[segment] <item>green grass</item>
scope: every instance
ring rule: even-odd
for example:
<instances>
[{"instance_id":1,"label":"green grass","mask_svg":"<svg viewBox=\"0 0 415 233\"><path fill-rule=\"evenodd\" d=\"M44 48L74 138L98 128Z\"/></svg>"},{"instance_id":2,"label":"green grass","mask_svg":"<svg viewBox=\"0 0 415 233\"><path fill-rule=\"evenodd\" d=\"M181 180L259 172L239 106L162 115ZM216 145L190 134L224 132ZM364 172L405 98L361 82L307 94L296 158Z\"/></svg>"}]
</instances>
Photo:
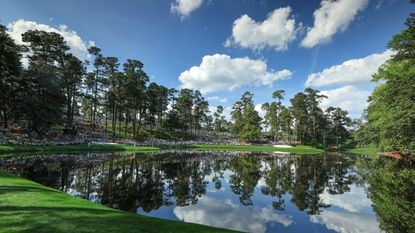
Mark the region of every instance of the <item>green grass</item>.
<instances>
[{"instance_id":1,"label":"green grass","mask_svg":"<svg viewBox=\"0 0 415 233\"><path fill-rule=\"evenodd\" d=\"M365 147L360 147L356 148L346 149L346 152L357 154L364 154L374 156L375 154L376 156L379 151L375 146L369 145L371 146Z\"/></svg>"},{"instance_id":2,"label":"green grass","mask_svg":"<svg viewBox=\"0 0 415 233\"><path fill-rule=\"evenodd\" d=\"M0 153L22 153L27 152L36 153L59 152L98 152L102 151L109 152L121 152L125 151L132 152L143 152L156 151L160 149L156 147L149 147L135 146L137 147L132 146L119 144L113 145L93 145L89 147L85 144L80 145L60 146L0 146Z\"/></svg>"},{"instance_id":3,"label":"green grass","mask_svg":"<svg viewBox=\"0 0 415 233\"><path fill-rule=\"evenodd\" d=\"M48 232L58 233L108 232L144 232L148 233L169 232L230 232L230 231L194 224L164 220L149 217L141 216L131 213L113 209L75 197L66 194L5 172L0 170L0 233L33 232L33 233Z\"/></svg>"},{"instance_id":4,"label":"green grass","mask_svg":"<svg viewBox=\"0 0 415 233\"><path fill-rule=\"evenodd\" d=\"M316 154L324 152L324 150L314 148L310 146L298 145L292 148L278 148L271 146L261 146L241 145L196 145L189 147L191 148L199 150L215 150L236 151L242 151L273 152L277 151L282 152L289 152L299 154Z\"/></svg>"}]
</instances>

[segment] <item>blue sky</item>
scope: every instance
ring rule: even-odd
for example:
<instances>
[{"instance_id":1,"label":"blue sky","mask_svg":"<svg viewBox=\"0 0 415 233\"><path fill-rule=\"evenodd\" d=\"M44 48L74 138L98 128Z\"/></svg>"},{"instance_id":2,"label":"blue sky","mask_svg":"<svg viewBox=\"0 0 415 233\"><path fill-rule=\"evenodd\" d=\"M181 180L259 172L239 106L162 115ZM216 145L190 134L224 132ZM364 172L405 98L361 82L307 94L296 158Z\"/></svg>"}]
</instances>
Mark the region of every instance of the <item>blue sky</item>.
<instances>
[{"instance_id":1,"label":"blue sky","mask_svg":"<svg viewBox=\"0 0 415 233\"><path fill-rule=\"evenodd\" d=\"M35 1L3 0L0 9L0 19L2 24L8 25L10 33L15 40L25 30L36 28L59 31L66 39L71 41L72 50L83 59L86 47L92 42L101 47L105 56L116 56L123 62L128 58L139 59L144 63L146 71L152 80L169 87L190 87L202 90L212 106L222 105L229 108L245 90L252 91L257 105L271 100L271 94L274 89L286 89L286 101L308 85L321 90L330 97L322 106L334 105L345 108L355 117L359 116L374 85L370 83L370 75L392 54L385 48L392 35L404 29L404 21L415 7L406 0L231 0L162 0L158 1L142 0L119 1L97 0L39 0Z\"/></svg>"}]
</instances>

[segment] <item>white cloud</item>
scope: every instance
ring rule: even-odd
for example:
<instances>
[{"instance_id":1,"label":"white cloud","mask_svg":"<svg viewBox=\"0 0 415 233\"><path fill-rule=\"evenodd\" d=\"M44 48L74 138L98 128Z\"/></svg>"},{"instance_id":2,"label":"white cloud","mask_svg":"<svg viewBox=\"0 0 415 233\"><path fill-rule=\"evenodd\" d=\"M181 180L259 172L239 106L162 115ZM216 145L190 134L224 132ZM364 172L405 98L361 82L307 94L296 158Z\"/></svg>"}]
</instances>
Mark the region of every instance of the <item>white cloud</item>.
<instances>
[{"instance_id":1,"label":"white cloud","mask_svg":"<svg viewBox=\"0 0 415 233\"><path fill-rule=\"evenodd\" d=\"M244 15L234 21L232 31L232 36L226 40L225 45L227 47L234 45L238 45L243 48L248 48L255 51L259 51L267 47L273 48L277 51L286 50L289 42L293 41L296 37L297 33L295 19L290 17L292 9L288 6L283 8L279 8L270 13L265 21L261 22L257 22L252 19L248 15Z\"/></svg>"},{"instance_id":2,"label":"white cloud","mask_svg":"<svg viewBox=\"0 0 415 233\"><path fill-rule=\"evenodd\" d=\"M255 109L258 113L261 118L262 118L264 117L266 112L262 108L263 103L259 104L257 104L255 105Z\"/></svg>"},{"instance_id":3,"label":"white cloud","mask_svg":"<svg viewBox=\"0 0 415 233\"><path fill-rule=\"evenodd\" d=\"M176 13L180 16L182 20L188 17L189 17L192 12L200 7L203 2L203 0L176 0L175 2L171 4L171 8L170 9L172 13Z\"/></svg>"},{"instance_id":4,"label":"white cloud","mask_svg":"<svg viewBox=\"0 0 415 233\"><path fill-rule=\"evenodd\" d=\"M280 80L288 79L292 76L292 72L286 69L279 71L268 70L266 62L262 60L253 60L246 57L242 58L232 58L228 55L224 54L205 55L200 65L191 67L189 70L183 71L179 77L180 82L182 83L181 88L188 88L200 90L202 93L206 93L224 90L233 90L244 85L251 84L272 86L275 81Z\"/></svg>"},{"instance_id":5,"label":"white cloud","mask_svg":"<svg viewBox=\"0 0 415 233\"><path fill-rule=\"evenodd\" d=\"M36 22L22 19L20 19L12 23L8 24L8 32L10 36L14 39L17 44L24 44L22 40L22 34L30 30L37 30L49 32L54 32L60 34L64 39L67 43L70 48L70 52L80 59L84 60L88 57L88 52L87 50L88 46L94 45L94 42L90 41L88 43L82 40L80 36L74 31L68 29L67 25L61 25L57 28L44 24L40 24Z\"/></svg>"},{"instance_id":6,"label":"white cloud","mask_svg":"<svg viewBox=\"0 0 415 233\"><path fill-rule=\"evenodd\" d=\"M218 96L213 96L205 98L209 101L216 101L221 103L225 103L228 102L227 98L221 98Z\"/></svg>"},{"instance_id":7,"label":"white cloud","mask_svg":"<svg viewBox=\"0 0 415 233\"><path fill-rule=\"evenodd\" d=\"M320 87L324 86L344 84L348 85L352 84L356 84L369 83L371 79L373 74L377 72L378 68L388 60L393 54L392 50L387 50L380 54L374 54L367 56L363 58L355 59L348 60L339 65L337 65L327 68L322 71L317 73L313 73L309 75L306 82L306 86Z\"/></svg>"},{"instance_id":8,"label":"white cloud","mask_svg":"<svg viewBox=\"0 0 415 233\"><path fill-rule=\"evenodd\" d=\"M219 100L220 97L218 96L213 96L205 98L209 101L215 101Z\"/></svg>"},{"instance_id":9,"label":"white cloud","mask_svg":"<svg viewBox=\"0 0 415 233\"><path fill-rule=\"evenodd\" d=\"M335 89L322 91L321 90L321 94L325 95L329 98L325 98L320 105L325 109L330 106L335 107L339 107L343 109L348 111L350 116L354 118L360 117L364 109L368 106L367 99L371 92L370 91L362 90L354 86L346 86Z\"/></svg>"},{"instance_id":10,"label":"white cloud","mask_svg":"<svg viewBox=\"0 0 415 233\"><path fill-rule=\"evenodd\" d=\"M324 210L320 215L314 215L310 216L311 222L325 225L329 229L333 230L340 233L358 233L362 232L369 233L378 233L382 232L379 228L375 213L359 213L341 212L337 212L329 210Z\"/></svg>"},{"instance_id":11,"label":"white cloud","mask_svg":"<svg viewBox=\"0 0 415 233\"><path fill-rule=\"evenodd\" d=\"M242 206L228 199L222 200L207 196L202 196L196 205L181 207L175 207L173 211L176 217L181 220L187 222L195 223L217 227L249 232L255 232L262 233L266 231L267 223L273 224L278 223L286 227L292 224L293 220L287 216L275 213L270 207L266 207L260 208L251 206L251 207Z\"/></svg>"},{"instance_id":12,"label":"white cloud","mask_svg":"<svg viewBox=\"0 0 415 233\"><path fill-rule=\"evenodd\" d=\"M372 204L371 200L367 196L364 187L358 187L352 184L350 191L345 193L341 195L333 195L328 192L328 189L324 190L324 191L320 196L324 203L337 206L342 208L347 211L357 213L366 208L370 208Z\"/></svg>"},{"instance_id":13,"label":"white cloud","mask_svg":"<svg viewBox=\"0 0 415 233\"><path fill-rule=\"evenodd\" d=\"M378 1L375 7L376 10L380 9L383 5L384 4L384 0L378 0Z\"/></svg>"},{"instance_id":14,"label":"white cloud","mask_svg":"<svg viewBox=\"0 0 415 233\"><path fill-rule=\"evenodd\" d=\"M369 0L323 0L321 3L320 8L314 12L314 26L308 29L307 34L301 44L302 46L310 48L318 44L323 44L330 41L333 35L338 32L345 31L350 23L353 21L358 12L362 10L366 7Z\"/></svg>"}]
</instances>

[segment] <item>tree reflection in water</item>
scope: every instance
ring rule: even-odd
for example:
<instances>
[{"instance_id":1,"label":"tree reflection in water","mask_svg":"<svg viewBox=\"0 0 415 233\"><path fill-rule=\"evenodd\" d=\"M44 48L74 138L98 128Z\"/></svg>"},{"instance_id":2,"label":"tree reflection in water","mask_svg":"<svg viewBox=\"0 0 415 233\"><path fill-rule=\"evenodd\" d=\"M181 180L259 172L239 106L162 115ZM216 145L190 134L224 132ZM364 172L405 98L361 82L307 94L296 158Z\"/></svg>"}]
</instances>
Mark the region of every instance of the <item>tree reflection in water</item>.
<instances>
[{"instance_id":1,"label":"tree reflection in water","mask_svg":"<svg viewBox=\"0 0 415 233\"><path fill-rule=\"evenodd\" d=\"M393 159L384 157L376 160L359 160L357 164L359 168L364 171L363 176L369 185L368 190L368 194L373 203L373 208L376 213L380 227L384 232L398 233L415 232L415 165L408 162L402 161L396 161Z\"/></svg>"},{"instance_id":2,"label":"tree reflection in water","mask_svg":"<svg viewBox=\"0 0 415 233\"><path fill-rule=\"evenodd\" d=\"M17 158L2 161L4 167L35 181L61 190L65 192L119 209L135 212L140 208L146 212L156 210L163 206L186 206L196 204L200 198L206 194L208 186L211 182L215 190L231 192L238 197L241 204L245 206L255 205L253 194L272 197L271 205L277 212L286 210L287 201L295 205L297 209L312 215L318 214L331 205L322 201L321 194L340 195L350 192L352 186L368 187L368 193L373 202L382 229L388 232L407 232L415 227L413 213L415 198L415 172L413 167L405 167L394 161L378 159L371 160L360 157L356 160L355 156L345 156L337 153L307 156L261 154L229 152L170 151L147 154L105 154L38 156Z\"/></svg>"}]
</instances>

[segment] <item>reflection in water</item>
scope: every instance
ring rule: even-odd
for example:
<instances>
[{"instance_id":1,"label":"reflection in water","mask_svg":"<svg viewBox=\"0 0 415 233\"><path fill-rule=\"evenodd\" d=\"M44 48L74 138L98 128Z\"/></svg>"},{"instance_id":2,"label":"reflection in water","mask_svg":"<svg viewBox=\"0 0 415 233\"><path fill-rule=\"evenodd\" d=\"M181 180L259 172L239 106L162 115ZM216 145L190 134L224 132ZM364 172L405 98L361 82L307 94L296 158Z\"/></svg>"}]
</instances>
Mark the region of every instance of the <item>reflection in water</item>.
<instances>
[{"instance_id":1,"label":"reflection in water","mask_svg":"<svg viewBox=\"0 0 415 233\"><path fill-rule=\"evenodd\" d=\"M390 159L383 158L373 161L360 161L359 165L366 170L362 172L364 178L369 183L368 194L373 203L373 207L378 217L380 228L386 232L398 233L407 232L415 232L415 167L403 161L396 162L396 161Z\"/></svg>"},{"instance_id":2,"label":"reflection in water","mask_svg":"<svg viewBox=\"0 0 415 233\"><path fill-rule=\"evenodd\" d=\"M328 229L343 233L351 233L358 232L371 233L380 232L378 225L376 223L376 218L373 213L356 213L344 211L340 212L327 210L320 214L311 216L310 218L312 223L324 224Z\"/></svg>"},{"instance_id":3,"label":"reflection in water","mask_svg":"<svg viewBox=\"0 0 415 233\"><path fill-rule=\"evenodd\" d=\"M272 232L280 230L295 232L307 231L312 226L317 232L379 232L378 220L382 229L389 232L409 232L415 226L412 211L414 207L415 173L413 167L406 167L390 160L369 160L362 157L345 156L338 154L329 154L306 156L228 152L165 151L149 154L104 154L37 156L0 160L0 166L38 182L74 195L115 208L147 215L232 229L253 232ZM376 214L372 210L372 200Z\"/></svg>"},{"instance_id":4,"label":"reflection in water","mask_svg":"<svg viewBox=\"0 0 415 233\"><path fill-rule=\"evenodd\" d=\"M205 196L200 199L198 205L174 208L174 213L178 219L188 222L196 223L220 227L250 232L265 232L267 227L266 224L274 222L279 223L286 227L293 223L293 220L282 214L275 213L271 208L265 208L251 207L245 208L230 199L221 200L213 197Z\"/></svg>"}]
</instances>

